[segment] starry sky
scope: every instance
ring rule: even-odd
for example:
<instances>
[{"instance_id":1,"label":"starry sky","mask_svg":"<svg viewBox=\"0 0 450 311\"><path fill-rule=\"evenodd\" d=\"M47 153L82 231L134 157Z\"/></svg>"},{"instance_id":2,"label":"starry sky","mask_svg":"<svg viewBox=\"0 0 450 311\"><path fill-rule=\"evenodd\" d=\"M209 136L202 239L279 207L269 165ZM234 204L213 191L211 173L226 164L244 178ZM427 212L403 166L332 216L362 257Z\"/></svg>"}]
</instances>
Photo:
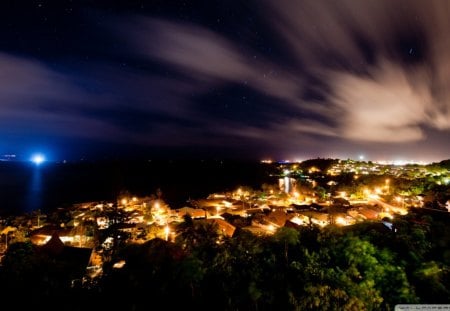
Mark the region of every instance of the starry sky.
<instances>
[{"instance_id":1,"label":"starry sky","mask_svg":"<svg viewBox=\"0 0 450 311\"><path fill-rule=\"evenodd\" d=\"M300 159L320 157L356 158L361 155L370 160L409 159L427 161L439 161L450 157L450 1L383 0L299 1L288 0L204 1L18 1L3 1L0 5L0 154L15 153L24 156L39 151L54 159L136 156L151 157L186 157Z\"/></svg>"}]
</instances>

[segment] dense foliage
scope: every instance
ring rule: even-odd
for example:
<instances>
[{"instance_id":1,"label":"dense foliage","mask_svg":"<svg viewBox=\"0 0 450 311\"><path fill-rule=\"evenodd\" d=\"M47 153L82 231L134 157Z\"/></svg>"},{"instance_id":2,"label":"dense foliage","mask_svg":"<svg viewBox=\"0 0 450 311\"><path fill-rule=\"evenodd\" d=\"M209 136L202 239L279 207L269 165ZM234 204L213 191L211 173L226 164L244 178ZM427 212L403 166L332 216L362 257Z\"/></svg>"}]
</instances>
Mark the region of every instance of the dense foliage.
<instances>
[{"instance_id":1,"label":"dense foliage","mask_svg":"<svg viewBox=\"0 0 450 311\"><path fill-rule=\"evenodd\" d=\"M157 238L140 245L130 244L123 246L112 255L112 260L104 265L104 276L94 284L79 286L68 281L72 278L69 267L53 264L50 258L45 258L28 243L12 243L4 259L0 275L3 300L19 307L26 305L62 310L151 310L160 305L169 310L176 308L203 310L393 310L395 305L401 303L448 303L450 299L450 218L447 213L416 210L394 221L392 230L380 222L366 222L347 227L329 226L323 229L312 227L282 227L273 236L256 236L245 230L237 230L232 238L221 237L214 225L188 218L179 226L177 239L172 243ZM113 269L113 263L123 259L127 263L120 269Z\"/></svg>"}]
</instances>

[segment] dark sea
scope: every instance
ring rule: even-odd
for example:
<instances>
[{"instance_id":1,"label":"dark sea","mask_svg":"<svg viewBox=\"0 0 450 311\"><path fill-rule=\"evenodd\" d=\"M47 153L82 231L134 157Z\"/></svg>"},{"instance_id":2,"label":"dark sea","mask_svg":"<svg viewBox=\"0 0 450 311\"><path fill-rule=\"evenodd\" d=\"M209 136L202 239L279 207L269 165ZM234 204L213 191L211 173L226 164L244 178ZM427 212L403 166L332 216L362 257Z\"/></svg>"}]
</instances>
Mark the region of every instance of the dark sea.
<instances>
[{"instance_id":1,"label":"dark sea","mask_svg":"<svg viewBox=\"0 0 450 311\"><path fill-rule=\"evenodd\" d=\"M38 166L27 162L0 162L0 215L17 215L38 210L47 213L60 207L64 207L79 203L95 201L115 201L121 193L126 192L137 197L156 195L158 188L162 194L162 198L172 208L179 208L187 205L188 199L196 199L205 198L212 193L234 190L241 186L246 186L260 190L263 183L277 183L276 178L270 176L274 168L266 164L248 161L205 161L198 160L180 161L150 161L120 161L61 163L44 163Z\"/></svg>"}]
</instances>

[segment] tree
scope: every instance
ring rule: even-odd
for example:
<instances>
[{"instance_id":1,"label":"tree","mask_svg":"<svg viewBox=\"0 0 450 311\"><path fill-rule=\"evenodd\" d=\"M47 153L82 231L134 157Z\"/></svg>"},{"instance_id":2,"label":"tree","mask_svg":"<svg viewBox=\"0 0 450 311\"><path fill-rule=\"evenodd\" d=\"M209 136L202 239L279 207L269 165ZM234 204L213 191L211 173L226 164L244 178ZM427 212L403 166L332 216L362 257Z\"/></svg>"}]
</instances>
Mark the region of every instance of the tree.
<instances>
[{"instance_id":1,"label":"tree","mask_svg":"<svg viewBox=\"0 0 450 311\"><path fill-rule=\"evenodd\" d=\"M69 258L63 260L56 254L49 253L45 250L44 246L40 247L35 246L30 242L18 242L10 245L2 261L2 266L0 270L3 303L13 305L19 309L38 308L45 308L57 310L61 308L60 301L53 298L58 297L70 297L73 293L71 286L71 280L81 277L80 272L79 265ZM19 293L27 293L27 299L13 299Z\"/></svg>"},{"instance_id":2,"label":"tree","mask_svg":"<svg viewBox=\"0 0 450 311\"><path fill-rule=\"evenodd\" d=\"M378 249L371 243L351 234L331 234L340 228L335 228L330 232L321 235L320 240L321 246L316 256L310 256L316 260L308 262L308 266L317 267L306 269L314 273L308 277L311 281L305 286L305 292L310 294L325 295L322 299L338 306L342 309L351 309L355 307L362 310L385 309L391 309L396 303L414 303L418 301L416 296L408 280L403 266L396 264L395 255L388 249ZM314 298L307 298L308 307L314 304Z\"/></svg>"},{"instance_id":3,"label":"tree","mask_svg":"<svg viewBox=\"0 0 450 311\"><path fill-rule=\"evenodd\" d=\"M450 289L448 288L448 284L450 273L449 268L445 269L445 266L434 261L431 261L420 264L422 265L414 271L414 276L419 293L420 291L421 299L421 303L441 303L443 304L448 302L450 298Z\"/></svg>"},{"instance_id":4,"label":"tree","mask_svg":"<svg viewBox=\"0 0 450 311\"><path fill-rule=\"evenodd\" d=\"M210 265L206 265L207 268L203 285L204 285L205 295L212 298L207 300L209 309L216 309L221 305L223 310L257 310L263 295L261 275L261 266L259 262L263 255L263 247L260 239L249 232L245 230L238 230L231 239L226 239L217 249L216 254Z\"/></svg>"},{"instance_id":5,"label":"tree","mask_svg":"<svg viewBox=\"0 0 450 311\"><path fill-rule=\"evenodd\" d=\"M218 225L212 222L208 222L201 220L194 221L191 216L187 214L184 217L184 221L178 225L176 230L178 234L174 241L189 253L195 253L199 259L209 261L214 257L214 253L217 247L217 243L219 239L219 234Z\"/></svg>"},{"instance_id":6,"label":"tree","mask_svg":"<svg viewBox=\"0 0 450 311\"><path fill-rule=\"evenodd\" d=\"M177 245L159 238L155 238L145 243L128 245L117 254L116 260L120 259L127 263L120 269L115 269L110 265L105 268L106 272L102 283L106 298L104 308L127 310L148 310L149 305L156 305L163 306L170 310L182 305L188 309L192 309L194 298L199 287L198 283L202 280L203 270L201 263L194 257L188 255ZM173 297L176 292L176 298Z\"/></svg>"},{"instance_id":7,"label":"tree","mask_svg":"<svg viewBox=\"0 0 450 311\"><path fill-rule=\"evenodd\" d=\"M288 257L289 246L294 246L298 244L299 242L299 231L293 228L285 227L280 227L275 233L273 237L275 241L282 244L284 249L284 257L287 265L289 262L289 255Z\"/></svg>"},{"instance_id":8,"label":"tree","mask_svg":"<svg viewBox=\"0 0 450 311\"><path fill-rule=\"evenodd\" d=\"M322 201L326 199L327 197L327 192L325 188L321 186L317 186L316 188L315 186L315 192L317 195L320 201L321 199Z\"/></svg>"}]
</instances>

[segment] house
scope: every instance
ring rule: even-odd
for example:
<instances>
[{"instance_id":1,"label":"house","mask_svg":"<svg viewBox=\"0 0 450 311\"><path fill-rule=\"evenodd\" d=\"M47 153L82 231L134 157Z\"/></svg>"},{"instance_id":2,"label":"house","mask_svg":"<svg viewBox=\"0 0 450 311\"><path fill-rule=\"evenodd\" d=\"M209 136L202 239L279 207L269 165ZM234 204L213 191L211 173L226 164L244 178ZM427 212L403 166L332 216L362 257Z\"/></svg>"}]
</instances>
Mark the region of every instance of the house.
<instances>
[{"instance_id":1,"label":"house","mask_svg":"<svg viewBox=\"0 0 450 311\"><path fill-rule=\"evenodd\" d=\"M79 226L71 227L60 227L53 225L47 225L42 227L31 232L30 237L31 242L36 245L42 245L48 242L56 232L61 241L65 244L80 246L91 245L93 242L93 237L88 235L86 229Z\"/></svg>"},{"instance_id":2,"label":"house","mask_svg":"<svg viewBox=\"0 0 450 311\"><path fill-rule=\"evenodd\" d=\"M47 242L43 245L37 247L37 251L44 255L48 256L52 263L60 268L63 267L62 271L68 274L74 279L81 279L85 276L88 267L90 263L93 252L93 248L67 246L60 238L57 232L55 231Z\"/></svg>"},{"instance_id":3,"label":"house","mask_svg":"<svg viewBox=\"0 0 450 311\"><path fill-rule=\"evenodd\" d=\"M255 235L262 236L267 234L267 230L264 228L258 225L250 225L252 226L247 226L242 228L242 229L250 232Z\"/></svg>"},{"instance_id":4,"label":"house","mask_svg":"<svg viewBox=\"0 0 450 311\"><path fill-rule=\"evenodd\" d=\"M329 214L316 211L307 211L299 213L299 214L307 217L310 224L315 224L320 226L323 227L329 224Z\"/></svg>"},{"instance_id":5,"label":"house","mask_svg":"<svg viewBox=\"0 0 450 311\"><path fill-rule=\"evenodd\" d=\"M268 215L263 218L267 223L271 224L277 228L282 227L283 227L287 220L288 220L288 216L287 213L282 210L278 210L280 209L272 211L269 215Z\"/></svg>"},{"instance_id":6,"label":"house","mask_svg":"<svg viewBox=\"0 0 450 311\"><path fill-rule=\"evenodd\" d=\"M220 218L208 218L203 221L206 221L208 223L215 223L218 227L219 231L223 234L229 237L232 237L235 231L236 227L231 224L228 222Z\"/></svg>"},{"instance_id":7,"label":"house","mask_svg":"<svg viewBox=\"0 0 450 311\"><path fill-rule=\"evenodd\" d=\"M192 219L193 218L203 218L208 217L210 216L208 212L203 209L198 208L184 207L182 208L174 210L177 216L177 217L182 218L186 215L190 215Z\"/></svg>"},{"instance_id":8,"label":"house","mask_svg":"<svg viewBox=\"0 0 450 311\"><path fill-rule=\"evenodd\" d=\"M358 213L364 217L364 219L373 220L374 220L378 219L379 213L379 212L371 208L367 207L362 207L358 208Z\"/></svg>"},{"instance_id":9,"label":"house","mask_svg":"<svg viewBox=\"0 0 450 311\"><path fill-rule=\"evenodd\" d=\"M49 241L54 234L57 233L59 238L63 243L67 243L72 241L73 237L71 233L71 228L62 228L55 225L47 225L35 230L30 233L30 239L33 244L38 245L43 245L49 242Z\"/></svg>"}]
</instances>

